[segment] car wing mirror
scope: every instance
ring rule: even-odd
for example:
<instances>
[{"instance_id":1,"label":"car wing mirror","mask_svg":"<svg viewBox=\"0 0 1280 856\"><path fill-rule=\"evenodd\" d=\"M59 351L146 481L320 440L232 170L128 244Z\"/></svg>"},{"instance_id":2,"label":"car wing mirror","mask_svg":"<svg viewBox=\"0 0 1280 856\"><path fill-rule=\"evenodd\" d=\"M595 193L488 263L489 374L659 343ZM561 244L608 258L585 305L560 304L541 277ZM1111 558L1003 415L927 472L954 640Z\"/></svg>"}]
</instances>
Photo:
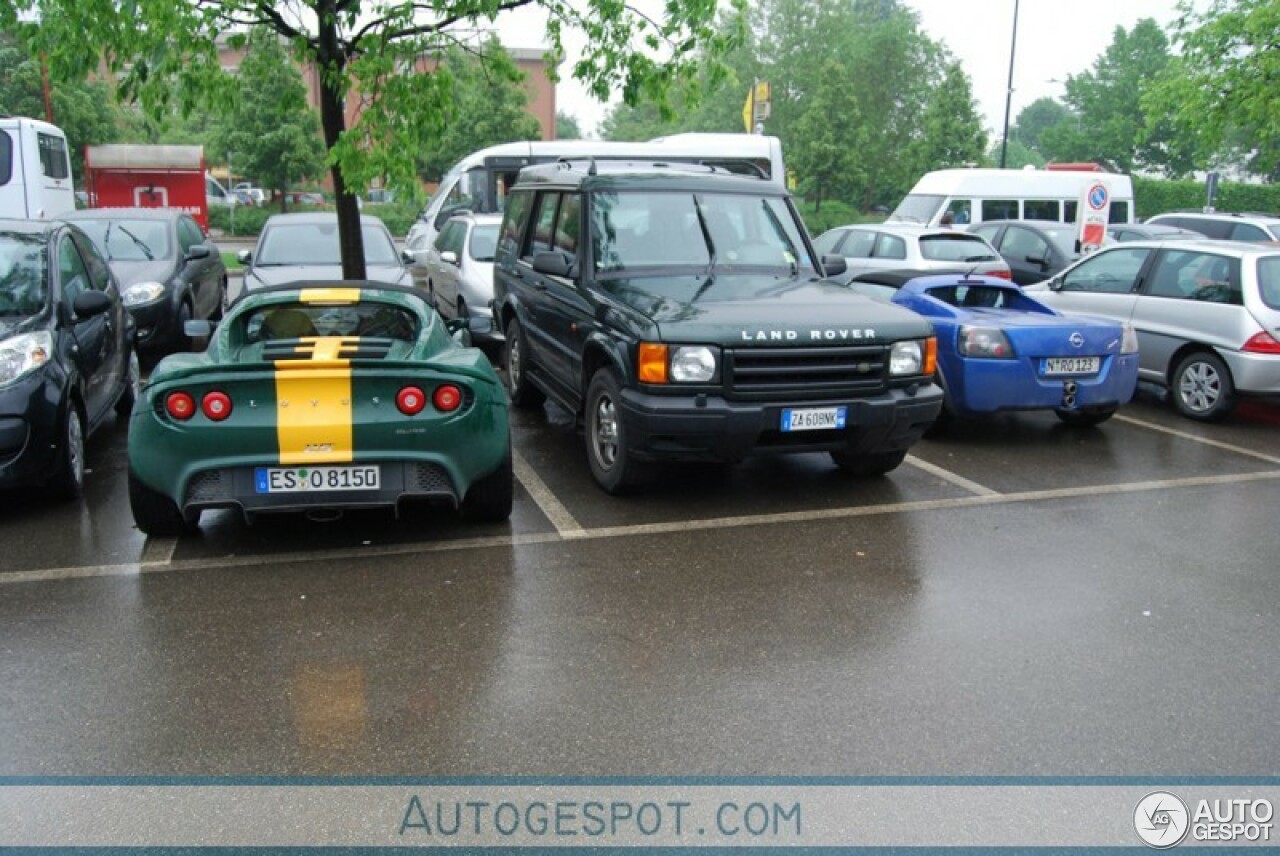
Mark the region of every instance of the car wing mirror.
<instances>
[{"instance_id":1,"label":"car wing mirror","mask_svg":"<svg viewBox=\"0 0 1280 856\"><path fill-rule=\"evenodd\" d=\"M242 250L238 252L236 257L238 262L243 265L249 265L252 261L253 255L251 250Z\"/></svg>"},{"instance_id":2,"label":"car wing mirror","mask_svg":"<svg viewBox=\"0 0 1280 856\"><path fill-rule=\"evenodd\" d=\"M821 259L823 269L826 276L830 277L842 274L848 272L848 262L843 256L836 254L823 255Z\"/></svg>"},{"instance_id":3,"label":"car wing mirror","mask_svg":"<svg viewBox=\"0 0 1280 856\"><path fill-rule=\"evenodd\" d=\"M467 319L450 319L445 322L445 326L451 335L452 340L461 347L471 347L473 343Z\"/></svg>"},{"instance_id":4,"label":"car wing mirror","mask_svg":"<svg viewBox=\"0 0 1280 856\"><path fill-rule=\"evenodd\" d=\"M1025 259L1028 263L1040 266L1042 268L1047 267L1049 259L1045 256L1030 254L1025 257Z\"/></svg>"},{"instance_id":5,"label":"car wing mirror","mask_svg":"<svg viewBox=\"0 0 1280 856\"><path fill-rule=\"evenodd\" d=\"M413 253L408 250L401 250L401 260L406 264L412 265L416 263L416 259L413 254Z\"/></svg>"},{"instance_id":6,"label":"car wing mirror","mask_svg":"<svg viewBox=\"0 0 1280 856\"><path fill-rule=\"evenodd\" d=\"M574 262L571 258L560 252L544 251L536 254L533 261L533 268L535 272L551 276L566 278L572 278L574 274Z\"/></svg>"},{"instance_id":7,"label":"car wing mirror","mask_svg":"<svg viewBox=\"0 0 1280 856\"><path fill-rule=\"evenodd\" d=\"M112 300L105 292L97 291L83 291L72 300L72 308L76 319L81 320L105 313L112 307Z\"/></svg>"},{"instance_id":8,"label":"car wing mirror","mask_svg":"<svg viewBox=\"0 0 1280 856\"><path fill-rule=\"evenodd\" d=\"M448 264L457 266L459 261L457 253L451 250L446 250L441 252L440 257L442 261Z\"/></svg>"},{"instance_id":9,"label":"car wing mirror","mask_svg":"<svg viewBox=\"0 0 1280 856\"><path fill-rule=\"evenodd\" d=\"M190 261L209 258L212 254L211 248L205 244L196 244L189 248L186 255L186 260Z\"/></svg>"}]
</instances>

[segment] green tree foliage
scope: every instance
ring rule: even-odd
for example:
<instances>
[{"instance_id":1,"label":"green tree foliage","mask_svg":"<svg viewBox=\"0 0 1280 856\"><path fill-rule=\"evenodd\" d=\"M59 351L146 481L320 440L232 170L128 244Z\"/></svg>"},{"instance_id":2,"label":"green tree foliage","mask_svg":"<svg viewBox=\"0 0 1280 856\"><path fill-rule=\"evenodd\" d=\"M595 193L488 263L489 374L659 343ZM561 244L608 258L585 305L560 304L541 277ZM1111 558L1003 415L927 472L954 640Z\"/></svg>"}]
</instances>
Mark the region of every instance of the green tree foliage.
<instances>
[{"instance_id":1,"label":"green tree foliage","mask_svg":"<svg viewBox=\"0 0 1280 856\"><path fill-rule=\"evenodd\" d=\"M83 182L83 153L85 145L108 143L120 139L125 118L115 103L109 88L103 84L87 82L82 78L77 81L50 80L51 102L54 122L67 136L74 180L79 187ZM13 37L0 32L0 114L46 119L40 63L31 58Z\"/></svg>"},{"instance_id":2,"label":"green tree foliage","mask_svg":"<svg viewBox=\"0 0 1280 856\"><path fill-rule=\"evenodd\" d=\"M1011 130L1011 136L1005 149L1005 167L1011 169L1020 169L1029 165L1038 168L1043 168L1047 161L1038 151L1025 145L1019 139L1013 138ZM991 146L986 155L986 165L993 167L998 167L1001 159L1001 142L997 139Z\"/></svg>"},{"instance_id":3,"label":"green tree foliage","mask_svg":"<svg viewBox=\"0 0 1280 856\"><path fill-rule=\"evenodd\" d=\"M920 121L920 133L912 142L909 155L920 173L934 169L975 165L982 162L987 142L987 138L967 76L957 62L946 64L939 85L928 94Z\"/></svg>"},{"instance_id":4,"label":"green tree foliage","mask_svg":"<svg viewBox=\"0 0 1280 856\"><path fill-rule=\"evenodd\" d=\"M519 140L535 140L541 137L540 123L527 112L529 96L523 84L524 76L495 38L490 40L477 52L468 52L454 46L442 55L433 75L451 95L442 107L447 122L435 142L419 160L419 172L427 181L438 182L452 165L471 152L492 145Z\"/></svg>"},{"instance_id":5,"label":"green tree foliage","mask_svg":"<svg viewBox=\"0 0 1280 856\"><path fill-rule=\"evenodd\" d=\"M556 114L555 131L555 139L574 140L584 138L576 116L558 110Z\"/></svg>"},{"instance_id":6,"label":"green tree foliage","mask_svg":"<svg viewBox=\"0 0 1280 856\"><path fill-rule=\"evenodd\" d=\"M1111 161L1122 173L1138 169L1157 170L1170 175L1184 175L1192 166L1184 148L1180 147L1169 123L1164 117L1146 114L1142 105L1143 93L1170 73L1171 56L1168 39L1153 19L1142 19L1130 31L1117 26L1111 45L1095 61L1091 69L1067 79L1065 102L1079 117L1078 124L1066 119L1044 130L1039 136L1040 150L1050 161Z\"/></svg>"},{"instance_id":7,"label":"green tree foliage","mask_svg":"<svg viewBox=\"0 0 1280 856\"><path fill-rule=\"evenodd\" d=\"M1029 149L1041 151L1042 136L1047 129L1064 123L1075 125L1077 117L1064 105L1052 98L1044 97L1035 101L1020 111L1010 132L1011 143L1014 139Z\"/></svg>"},{"instance_id":8,"label":"green tree foliage","mask_svg":"<svg viewBox=\"0 0 1280 856\"><path fill-rule=\"evenodd\" d=\"M1168 120L1195 150L1197 165L1205 165L1244 136L1251 154L1250 168L1263 175L1280 174L1280 0L1213 0L1208 5L1183 1L1179 7L1181 14L1171 32L1181 55L1174 70L1152 87L1144 102L1150 117Z\"/></svg>"},{"instance_id":9,"label":"green tree foliage","mask_svg":"<svg viewBox=\"0 0 1280 856\"><path fill-rule=\"evenodd\" d=\"M318 118L307 102L305 83L274 31L259 28L250 38L237 77L239 92L232 109L218 116L208 140L211 152L231 154L237 174L252 176L265 186L278 192L282 211L286 209L285 192L302 180L321 175L324 165L324 150L320 139Z\"/></svg>"},{"instance_id":10,"label":"green tree foliage","mask_svg":"<svg viewBox=\"0 0 1280 856\"><path fill-rule=\"evenodd\" d=\"M393 188L411 192L417 187L416 152L436 152L446 131L453 90L450 75L431 73L430 61L509 10L534 6L546 12L551 56L562 57L562 32L578 29L592 48L571 62L569 72L601 101L618 91L629 104L644 97L670 110L669 92L695 86L700 62L732 48L732 37L716 27L717 0L687 0L668 4L662 18L652 18L617 0L438 0L427 5L413 0L296 0L287 4L247 0L9 0L0 5L0 30L19 33L32 56L44 51L61 78L81 77L104 64L151 116L162 115L175 95L184 114L202 106L224 110L235 97L235 82L221 70L217 38L229 33L232 45L243 44L245 28L263 24L288 40L295 59L318 68L321 124L337 202L344 277L363 278L365 271L358 210L353 192L384 176ZM360 107L349 124L347 107Z\"/></svg>"}]
</instances>

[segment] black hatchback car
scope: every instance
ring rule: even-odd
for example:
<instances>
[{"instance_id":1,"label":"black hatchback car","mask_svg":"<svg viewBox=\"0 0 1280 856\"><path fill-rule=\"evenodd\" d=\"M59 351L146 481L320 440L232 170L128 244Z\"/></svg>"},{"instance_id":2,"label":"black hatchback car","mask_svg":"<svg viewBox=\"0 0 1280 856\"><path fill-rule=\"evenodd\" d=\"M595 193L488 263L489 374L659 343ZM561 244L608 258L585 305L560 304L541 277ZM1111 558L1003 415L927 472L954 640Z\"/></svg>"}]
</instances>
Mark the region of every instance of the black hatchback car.
<instances>
[{"instance_id":1,"label":"black hatchback car","mask_svg":"<svg viewBox=\"0 0 1280 856\"><path fill-rule=\"evenodd\" d=\"M983 222L969 227L968 231L984 238L997 250L1010 267L1012 280L1019 285L1028 285L1041 282L1060 272L1081 257L1076 248L1077 227L1074 223L1040 220L997 220Z\"/></svg>"},{"instance_id":2,"label":"black hatchback car","mask_svg":"<svg viewBox=\"0 0 1280 856\"><path fill-rule=\"evenodd\" d=\"M227 270L218 251L191 216L177 209L117 208L113 209L86 209L68 213L62 218L75 224L91 237L106 257L119 283L124 304L136 322L138 347L150 353L160 354L189 349L190 341L183 330L186 321L194 319L220 319L227 296Z\"/></svg>"},{"instance_id":3,"label":"black hatchback car","mask_svg":"<svg viewBox=\"0 0 1280 856\"><path fill-rule=\"evenodd\" d=\"M62 222L0 220L0 488L43 486L60 497L75 498L82 491L85 469L85 439L115 412L127 413L136 399L140 381L139 366L133 346L134 325L122 302L114 275L92 241L76 227Z\"/></svg>"}]
</instances>

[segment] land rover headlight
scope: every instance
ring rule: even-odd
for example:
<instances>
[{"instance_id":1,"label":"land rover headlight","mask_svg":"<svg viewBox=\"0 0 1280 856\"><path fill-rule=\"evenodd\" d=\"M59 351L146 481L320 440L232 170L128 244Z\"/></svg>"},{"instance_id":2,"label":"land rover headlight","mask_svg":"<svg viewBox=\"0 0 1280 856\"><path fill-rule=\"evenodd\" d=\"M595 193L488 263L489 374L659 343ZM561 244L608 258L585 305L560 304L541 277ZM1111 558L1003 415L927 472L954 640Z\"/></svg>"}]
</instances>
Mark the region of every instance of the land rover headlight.
<instances>
[{"instance_id":1,"label":"land rover headlight","mask_svg":"<svg viewBox=\"0 0 1280 856\"><path fill-rule=\"evenodd\" d=\"M713 350L705 346L678 346L671 349L671 379L676 382L709 382L716 376L716 358Z\"/></svg>"},{"instance_id":2,"label":"land rover headlight","mask_svg":"<svg viewBox=\"0 0 1280 856\"><path fill-rule=\"evenodd\" d=\"M43 365L51 358L53 345L51 332L47 331L38 331L12 337L0 342L0 385L11 383Z\"/></svg>"},{"instance_id":3,"label":"land rover headlight","mask_svg":"<svg viewBox=\"0 0 1280 856\"><path fill-rule=\"evenodd\" d=\"M908 340L893 343L890 349L889 360L889 370L891 376L924 375L926 348L924 342L917 340Z\"/></svg>"},{"instance_id":4,"label":"land rover headlight","mask_svg":"<svg viewBox=\"0 0 1280 856\"><path fill-rule=\"evenodd\" d=\"M154 281L143 281L129 285L123 290L122 301L125 306L137 306L153 302L160 299L165 294L165 288L162 283Z\"/></svg>"}]
</instances>

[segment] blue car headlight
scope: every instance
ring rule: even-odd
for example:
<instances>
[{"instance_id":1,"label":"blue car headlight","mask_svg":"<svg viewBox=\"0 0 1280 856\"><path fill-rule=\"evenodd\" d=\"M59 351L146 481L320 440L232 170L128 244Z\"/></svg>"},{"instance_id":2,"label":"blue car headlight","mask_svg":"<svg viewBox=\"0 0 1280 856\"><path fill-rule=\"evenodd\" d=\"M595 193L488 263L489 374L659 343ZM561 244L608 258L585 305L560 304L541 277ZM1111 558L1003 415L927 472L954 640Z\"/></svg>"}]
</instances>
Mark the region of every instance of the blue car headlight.
<instances>
[{"instance_id":1,"label":"blue car headlight","mask_svg":"<svg viewBox=\"0 0 1280 856\"><path fill-rule=\"evenodd\" d=\"M154 281L142 281L131 284L124 289L122 295L122 301L125 306L132 307L154 302L162 298L165 293L165 287L162 283Z\"/></svg>"},{"instance_id":2,"label":"blue car headlight","mask_svg":"<svg viewBox=\"0 0 1280 856\"><path fill-rule=\"evenodd\" d=\"M36 331L0 341L0 385L5 385L13 382L44 365L52 356L53 349L52 334L48 331Z\"/></svg>"}]
</instances>

